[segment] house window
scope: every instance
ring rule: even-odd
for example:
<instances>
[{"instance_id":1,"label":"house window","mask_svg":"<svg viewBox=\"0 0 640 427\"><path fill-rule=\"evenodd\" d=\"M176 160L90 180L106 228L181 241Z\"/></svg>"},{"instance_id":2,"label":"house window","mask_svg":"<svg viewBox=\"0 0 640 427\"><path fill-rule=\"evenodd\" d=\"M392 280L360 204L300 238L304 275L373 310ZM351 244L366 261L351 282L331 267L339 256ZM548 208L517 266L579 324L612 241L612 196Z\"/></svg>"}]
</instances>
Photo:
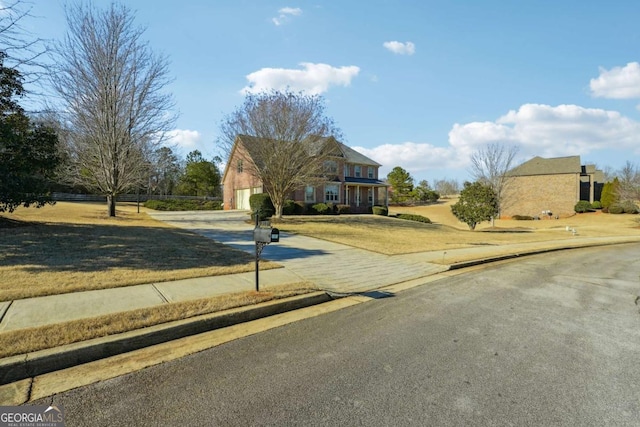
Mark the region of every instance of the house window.
<instances>
[{"instance_id":1,"label":"house window","mask_svg":"<svg viewBox=\"0 0 640 427\"><path fill-rule=\"evenodd\" d=\"M242 173L243 171L243 160L237 160L237 171L238 173Z\"/></svg>"},{"instance_id":2,"label":"house window","mask_svg":"<svg viewBox=\"0 0 640 427\"><path fill-rule=\"evenodd\" d=\"M354 168L354 176L358 178L362 177L361 168L361 166L359 165L355 165Z\"/></svg>"},{"instance_id":3,"label":"house window","mask_svg":"<svg viewBox=\"0 0 640 427\"><path fill-rule=\"evenodd\" d=\"M374 168L370 166L368 168L368 178L373 179L374 177Z\"/></svg>"},{"instance_id":4,"label":"house window","mask_svg":"<svg viewBox=\"0 0 640 427\"><path fill-rule=\"evenodd\" d=\"M305 202L308 203L315 203L315 188L312 186L306 186L305 189Z\"/></svg>"},{"instance_id":5,"label":"house window","mask_svg":"<svg viewBox=\"0 0 640 427\"><path fill-rule=\"evenodd\" d=\"M324 162L323 167L324 172L330 174L337 174L337 162L336 162L332 160L328 160Z\"/></svg>"},{"instance_id":6,"label":"house window","mask_svg":"<svg viewBox=\"0 0 640 427\"><path fill-rule=\"evenodd\" d=\"M339 201L339 189L338 185L332 184L328 184L326 185L325 186L325 202L330 202L334 203Z\"/></svg>"},{"instance_id":7,"label":"house window","mask_svg":"<svg viewBox=\"0 0 640 427\"><path fill-rule=\"evenodd\" d=\"M368 188L368 203L369 205L373 205L374 203L374 188L372 187L370 188Z\"/></svg>"},{"instance_id":8,"label":"house window","mask_svg":"<svg viewBox=\"0 0 640 427\"><path fill-rule=\"evenodd\" d=\"M350 176L349 173L349 166L350 165L346 164L344 166L344 177L346 177Z\"/></svg>"}]
</instances>

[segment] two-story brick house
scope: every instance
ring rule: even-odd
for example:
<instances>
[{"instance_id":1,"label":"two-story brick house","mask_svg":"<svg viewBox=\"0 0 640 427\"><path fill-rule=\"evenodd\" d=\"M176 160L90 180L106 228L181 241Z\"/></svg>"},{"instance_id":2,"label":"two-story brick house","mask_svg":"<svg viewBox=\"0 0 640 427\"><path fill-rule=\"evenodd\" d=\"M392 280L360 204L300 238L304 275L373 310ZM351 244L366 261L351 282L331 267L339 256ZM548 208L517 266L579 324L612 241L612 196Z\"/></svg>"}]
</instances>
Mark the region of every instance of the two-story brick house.
<instances>
[{"instance_id":1,"label":"two-story brick house","mask_svg":"<svg viewBox=\"0 0 640 427\"><path fill-rule=\"evenodd\" d=\"M593 165L581 165L580 156L574 156L554 158L542 158L536 156L508 172L501 205L501 217L508 218L517 215L525 215L544 218L548 217L567 217L575 214L574 207L579 200L585 200L591 202L599 200L604 182L604 174Z\"/></svg>"},{"instance_id":2,"label":"two-story brick house","mask_svg":"<svg viewBox=\"0 0 640 427\"><path fill-rule=\"evenodd\" d=\"M378 176L380 164L343 144L332 137L326 137L321 142L332 154L328 157L323 157L323 179L300 187L290 195L290 199L308 204L327 203L349 205L351 213L368 213L374 205L387 206L387 184L381 181ZM249 209L249 195L263 192L263 183L252 173L248 163L253 161L246 145L252 138L239 134L233 147L223 175L223 200L225 209Z\"/></svg>"}]
</instances>

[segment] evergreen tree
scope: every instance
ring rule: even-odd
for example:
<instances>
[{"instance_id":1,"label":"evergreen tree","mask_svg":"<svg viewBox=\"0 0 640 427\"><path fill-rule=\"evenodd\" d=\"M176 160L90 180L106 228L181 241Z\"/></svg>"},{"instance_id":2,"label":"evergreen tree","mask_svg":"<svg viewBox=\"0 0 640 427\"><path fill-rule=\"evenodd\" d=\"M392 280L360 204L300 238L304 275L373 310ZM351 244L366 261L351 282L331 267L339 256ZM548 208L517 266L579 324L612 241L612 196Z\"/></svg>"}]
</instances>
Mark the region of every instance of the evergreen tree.
<instances>
[{"instance_id":1,"label":"evergreen tree","mask_svg":"<svg viewBox=\"0 0 640 427\"><path fill-rule=\"evenodd\" d=\"M43 124L32 123L16 99L23 95L22 77L18 71L4 66L5 53L0 52L0 212L12 212L19 206L28 207L32 205L39 207L52 202L49 193L55 171L61 161L58 152L58 140L54 131Z\"/></svg>"},{"instance_id":2,"label":"evergreen tree","mask_svg":"<svg viewBox=\"0 0 640 427\"><path fill-rule=\"evenodd\" d=\"M496 194L490 186L477 182L472 183L464 182L464 189L460 192L460 196L458 202L451 206L452 212L460 221L466 223L472 231L478 223L491 220L498 212L498 200Z\"/></svg>"}]
</instances>

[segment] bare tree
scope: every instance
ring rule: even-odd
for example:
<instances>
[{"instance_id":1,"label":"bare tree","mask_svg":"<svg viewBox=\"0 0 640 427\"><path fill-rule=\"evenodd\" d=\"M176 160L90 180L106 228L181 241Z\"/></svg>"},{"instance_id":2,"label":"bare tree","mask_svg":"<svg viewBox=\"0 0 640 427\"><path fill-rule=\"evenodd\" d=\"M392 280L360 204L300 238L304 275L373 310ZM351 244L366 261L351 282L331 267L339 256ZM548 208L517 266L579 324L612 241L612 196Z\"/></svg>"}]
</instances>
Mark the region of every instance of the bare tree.
<instances>
[{"instance_id":1,"label":"bare tree","mask_svg":"<svg viewBox=\"0 0 640 427\"><path fill-rule=\"evenodd\" d=\"M230 155L239 135L244 148L250 156L245 170L261 181L266 191L270 196L278 217L282 217L282 208L287 197L294 191L305 185L311 185L325 179L323 171L324 163L332 154L332 145L327 137L339 138L339 132L331 119L325 116L324 101L321 96L298 93L273 91L268 93L248 94L243 104L222 121L220 143L222 148Z\"/></svg>"},{"instance_id":2,"label":"bare tree","mask_svg":"<svg viewBox=\"0 0 640 427\"><path fill-rule=\"evenodd\" d=\"M439 193L443 198L454 195L459 194L460 190L460 186L457 180L444 178L445 179L436 180L434 184L435 191Z\"/></svg>"},{"instance_id":3,"label":"bare tree","mask_svg":"<svg viewBox=\"0 0 640 427\"><path fill-rule=\"evenodd\" d=\"M168 61L163 57L154 55L146 43L142 41L143 29L134 26L134 14L125 6L112 3L107 10L98 10L90 5L71 6L66 12L69 29L64 40L55 47L56 69L51 82L62 101L63 118L68 131L72 178L79 184L107 196L108 216L116 216L116 195L144 185L148 179L152 153L164 139L166 131L170 130L175 118L172 114L173 98L163 90L170 81L168 77Z\"/></svg>"},{"instance_id":4,"label":"bare tree","mask_svg":"<svg viewBox=\"0 0 640 427\"><path fill-rule=\"evenodd\" d=\"M620 201L629 201L627 200L635 201L640 200L640 173L638 166L627 160L624 166L616 174L619 179L618 196Z\"/></svg>"},{"instance_id":5,"label":"bare tree","mask_svg":"<svg viewBox=\"0 0 640 427\"><path fill-rule=\"evenodd\" d=\"M474 180L490 187L496 195L498 203L498 215L500 215L500 207L502 202L504 189L508 182L509 177L507 172L513 167L513 163L518 151L518 147L514 145L506 145L498 143L491 143L473 153L471 157L471 174Z\"/></svg>"},{"instance_id":6,"label":"bare tree","mask_svg":"<svg viewBox=\"0 0 640 427\"><path fill-rule=\"evenodd\" d=\"M24 22L34 17L31 14L32 7L30 2L18 0L0 2L0 48L6 55L4 66L12 69L19 70L22 77L22 81L26 86L39 81L46 73L48 68L41 59L47 54L47 48L44 40L31 34L25 27ZM25 87L25 94L29 95L30 91Z\"/></svg>"}]
</instances>

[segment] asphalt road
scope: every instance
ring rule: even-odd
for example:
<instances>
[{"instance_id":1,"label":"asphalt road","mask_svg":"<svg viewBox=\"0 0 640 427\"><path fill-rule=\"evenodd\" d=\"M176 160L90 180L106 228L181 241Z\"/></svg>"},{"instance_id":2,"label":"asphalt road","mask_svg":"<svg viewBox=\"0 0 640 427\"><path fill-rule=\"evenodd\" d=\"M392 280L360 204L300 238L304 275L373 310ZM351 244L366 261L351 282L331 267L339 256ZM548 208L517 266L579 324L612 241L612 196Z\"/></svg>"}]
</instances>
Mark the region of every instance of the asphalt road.
<instances>
[{"instance_id":1,"label":"asphalt road","mask_svg":"<svg viewBox=\"0 0 640 427\"><path fill-rule=\"evenodd\" d=\"M568 251L531 257L446 279L390 296L241 339L179 360L49 398L44 403L64 404L68 426L163 426L336 425L343 426L372 425L505 425L638 426L640 422L640 310L635 298L640 294L640 244Z\"/></svg>"}]
</instances>

